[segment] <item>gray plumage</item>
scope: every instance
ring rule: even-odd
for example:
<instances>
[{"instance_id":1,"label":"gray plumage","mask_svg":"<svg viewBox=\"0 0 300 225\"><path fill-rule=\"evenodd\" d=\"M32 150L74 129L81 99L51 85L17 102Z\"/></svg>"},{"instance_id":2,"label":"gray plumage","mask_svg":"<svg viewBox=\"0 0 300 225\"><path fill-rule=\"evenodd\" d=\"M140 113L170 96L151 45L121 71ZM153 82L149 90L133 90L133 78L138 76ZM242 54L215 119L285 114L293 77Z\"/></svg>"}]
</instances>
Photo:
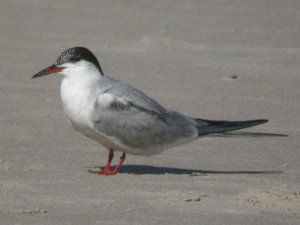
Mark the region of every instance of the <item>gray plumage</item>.
<instances>
[{"instance_id":1,"label":"gray plumage","mask_svg":"<svg viewBox=\"0 0 300 225\"><path fill-rule=\"evenodd\" d=\"M268 121L265 120L243 121L234 122L220 121L213 121L198 119L193 119L182 114L165 108L155 101L147 96L142 92L134 88L129 85L105 76L102 76L100 83L107 88L101 93L110 94L116 98L108 106L102 107L97 101L94 120L95 124L94 129L121 140L123 144L133 148L144 149L141 154L151 152L151 154L158 153L167 148L188 142L200 136L215 133L220 133L244 128L257 125ZM157 147L158 151L154 151Z\"/></svg>"},{"instance_id":2,"label":"gray plumage","mask_svg":"<svg viewBox=\"0 0 300 225\"><path fill-rule=\"evenodd\" d=\"M226 121L215 121L199 119L194 119L177 112L165 108L157 102L146 95L142 92L128 85L104 75L101 67L96 57L88 49L81 47L77 47L65 50L58 58L56 63L35 74L32 78L48 75L54 73L60 73L64 76L61 85L61 97L64 109L71 123L76 130L105 146L110 151L108 161L104 170L99 171L99 174L112 175L117 173L125 159L125 153L141 155L150 155L159 153L169 148L192 141L202 136L215 133L221 133L258 125L267 122L267 120L236 121L232 122ZM112 172L110 169L110 164L115 150L123 152L118 165Z\"/></svg>"},{"instance_id":3,"label":"gray plumage","mask_svg":"<svg viewBox=\"0 0 300 225\"><path fill-rule=\"evenodd\" d=\"M113 136L122 141L122 143L134 148L148 149L159 148L159 152L163 149L180 142L186 142L198 136L197 122L196 121L177 112L166 109L157 102L147 96L142 92L128 85L105 76L101 80L106 87L108 87L103 93L115 96L115 99L107 106L102 108L100 103L96 103L96 108L94 120L95 124L94 128L98 131L102 132L110 136Z\"/></svg>"}]
</instances>

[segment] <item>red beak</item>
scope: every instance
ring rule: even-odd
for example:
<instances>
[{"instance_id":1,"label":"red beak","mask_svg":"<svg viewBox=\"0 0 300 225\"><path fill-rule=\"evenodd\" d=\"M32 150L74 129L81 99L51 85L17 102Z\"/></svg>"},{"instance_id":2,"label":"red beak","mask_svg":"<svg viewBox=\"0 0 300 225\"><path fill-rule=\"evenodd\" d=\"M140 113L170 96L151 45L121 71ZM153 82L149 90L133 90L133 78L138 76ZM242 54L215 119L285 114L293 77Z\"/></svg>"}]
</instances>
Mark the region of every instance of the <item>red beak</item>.
<instances>
[{"instance_id":1,"label":"red beak","mask_svg":"<svg viewBox=\"0 0 300 225\"><path fill-rule=\"evenodd\" d=\"M35 78L48 75L51 74L60 72L63 68L64 70L64 67L56 67L55 64L52 65L42 70L33 76L32 78Z\"/></svg>"}]
</instances>

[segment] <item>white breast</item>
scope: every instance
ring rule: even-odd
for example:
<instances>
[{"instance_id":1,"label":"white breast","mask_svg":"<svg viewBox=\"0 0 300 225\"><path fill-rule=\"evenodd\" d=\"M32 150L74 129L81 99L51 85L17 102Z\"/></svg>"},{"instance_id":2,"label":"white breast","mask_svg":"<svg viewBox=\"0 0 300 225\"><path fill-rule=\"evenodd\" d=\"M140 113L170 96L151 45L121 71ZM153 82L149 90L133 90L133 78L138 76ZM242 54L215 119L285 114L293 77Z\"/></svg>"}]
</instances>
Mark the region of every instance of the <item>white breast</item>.
<instances>
[{"instance_id":1,"label":"white breast","mask_svg":"<svg viewBox=\"0 0 300 225\"><path fill-rule=\"evenodd\" d=\"M85 84L84 81L80 81L75 79L64 78L61 84L61 97L64 109L67 115L71 122L79 126L87 126L91 125L90 116L92 112L96 99L96 94L92 87L91 88L89 84Z\"/></svg>"},{"instance_id":2,"label":"white breast","mask_svg":"<svg viewBox=\"0 0 300 225\"><path fill-rule=\"evenodd\" d=\"M71 76L65 76L61 84L61 98L63 105L63 107L74 129L105 146L107 148L121 148L117 143L121 143L113 137L109 137L101 133L94 130L94 122L96 114L101 112L95 109L96 104L99 108L99 101L102 105L104 107L108 104L113 100L113 96L109 94L101 94L101 87L100 89L101 77L97 73L95 77L90 74L90 76L82 76L82 74L74 74L74 71Z\"/></svg>"}]
</instances>

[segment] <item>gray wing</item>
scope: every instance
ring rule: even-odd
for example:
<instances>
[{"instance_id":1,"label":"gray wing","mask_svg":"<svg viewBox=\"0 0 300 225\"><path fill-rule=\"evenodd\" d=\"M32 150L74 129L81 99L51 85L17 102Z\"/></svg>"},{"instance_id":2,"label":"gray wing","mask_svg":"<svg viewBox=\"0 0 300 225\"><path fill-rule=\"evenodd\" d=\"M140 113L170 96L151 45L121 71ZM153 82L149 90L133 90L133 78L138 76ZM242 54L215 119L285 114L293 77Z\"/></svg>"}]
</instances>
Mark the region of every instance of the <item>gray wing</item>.
<instances>
[{"instance_id":1,"label":"gray wing","mask_svg":"<svg viewBox=\"0 0 300 225\"><path fill-rule=\"evenodd\" d=\"M197 136L196 122L192 119L185 116L177 112L171 111L166 109L158 103L140 91L120 82L115 82L103 93L113 96L113 98L108 105L103 106L99 101L97 105L95 125L96 130L104 133L109 136L113 136L119 140L124 144L131 147L140 148L161 147L173 144L181 139L190 139Z\"/></svg>"}]
</instances>

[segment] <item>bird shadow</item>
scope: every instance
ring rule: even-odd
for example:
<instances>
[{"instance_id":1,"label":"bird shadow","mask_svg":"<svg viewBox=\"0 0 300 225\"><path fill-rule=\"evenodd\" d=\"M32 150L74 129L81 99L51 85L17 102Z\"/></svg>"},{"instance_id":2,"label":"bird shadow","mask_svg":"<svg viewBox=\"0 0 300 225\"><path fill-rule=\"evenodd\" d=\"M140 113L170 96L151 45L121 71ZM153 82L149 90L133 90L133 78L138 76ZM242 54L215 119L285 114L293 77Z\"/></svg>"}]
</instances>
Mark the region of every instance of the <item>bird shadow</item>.
<instances>
[{"instance_id":1,"label":"bird shadow","mask_svg":"<svg viewBox=\"0 0 300 225\"><path fill-rule=\"evenodd\" d=\"M256 175L262 174L260 175L269 174L281 174L285 172L283 171L257 170L253 171L254 170L243 170L245 171L237 170L222 171L218 170L208 170L188 169L169 167L159 167L143 165L123 165L118 173L124 174L147 175L159 175L170 174L179 175L202 176L206 176L214 174L225 175L253 175L258 174ZM229 132L220 134L216 134L208 135L211 137L251 137L289 137L285 134L269 133L247 132ZM93 169L97 168L98 169L104 169L100 167L92 167Z\"/></svg>"},{"instance_id":2,"label":"bird shadow","mask_svg":"<svg viewBox=\"0 0 300 225\"><path fill-rule=\"evenodd\" d=\"M160 175L169 174L180 175L201 176L205 176L213 174L230 175L238 175L265 174L281 174L284 172L282 171L277 171L259 170L255 171L249 170L242 171L238 170L234 171L232 170L228 171L210 170L185 169L180 168L168 167L158 167L143 165L123 165L120 170L119 173L123 173L139 175Z\"/></svg>"}]
</instances>

